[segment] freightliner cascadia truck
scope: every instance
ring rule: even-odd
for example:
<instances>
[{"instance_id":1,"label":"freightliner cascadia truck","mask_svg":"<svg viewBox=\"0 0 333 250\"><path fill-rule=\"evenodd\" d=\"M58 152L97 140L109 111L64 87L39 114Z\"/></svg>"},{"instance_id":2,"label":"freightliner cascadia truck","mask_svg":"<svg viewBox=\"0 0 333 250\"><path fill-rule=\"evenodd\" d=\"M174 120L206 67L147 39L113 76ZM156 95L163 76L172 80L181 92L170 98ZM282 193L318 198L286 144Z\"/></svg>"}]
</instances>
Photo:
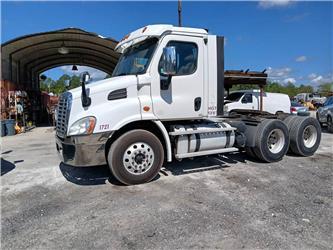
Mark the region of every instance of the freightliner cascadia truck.
<instances>
[{"instance_id":1,"label":"freightliner cascadia truck","mask_svg":"<svg viewBox=\"0 0 333 250\"><path fill-rule=\"evenodd\" d=\"M170 25L149 25L133 32L123 38L115 49L121 56L114 70L111 78L87 84L90 78L87 72L81 74L81 87L66 92L60 97L56 120L56 146L63 163L75 166L91 166L107 164L115 178L127 185L139 184L148 182L156 176L164 163L198 156L244 151L250 156L265 162L275 162L281 160L288 150L297 155L309 156L315 153L321 140L321 129L316 119L309 117L298 117L283 113L275 114L259 111L235 110L229 115L224 115L224 92L233 84L245 82L264 83L268 75L263 72L224 71L224 37L209 34L205 29L178 27Z\"/></svg>"}]
</instances>

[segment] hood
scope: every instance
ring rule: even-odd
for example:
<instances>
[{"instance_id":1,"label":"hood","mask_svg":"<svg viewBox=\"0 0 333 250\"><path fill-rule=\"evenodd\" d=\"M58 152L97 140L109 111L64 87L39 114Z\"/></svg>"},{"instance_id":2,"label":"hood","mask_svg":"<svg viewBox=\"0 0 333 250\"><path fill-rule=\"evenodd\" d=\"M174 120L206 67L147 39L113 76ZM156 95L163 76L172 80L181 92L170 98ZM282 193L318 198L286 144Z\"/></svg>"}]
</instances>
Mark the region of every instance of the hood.
<instances>
[{"instance_id":1,"label":"hood","mask_svg":"<svg viewBox=\"0 0 333 250\"><path fill-rule=\"evenodd\" d=\"M224 100L224 104L228 104L234 102L229 100Z\"/></svg>"},{"instance_id":2,"label":"hood","mask_svg":"<svg viewBox=\"0 0 333 250\"><path fill-rule=\"evenodd\" d=\"M129 75L125 76L122 76L114 77L86 84L86 88L89 96L92 96L97 93L102 92L109 92L112 90L116 90L121 88L125 88L133 85L137 85L137 77L134 75ZM81 98L81 94L82 90L81 86L76 88L69 91L72 95L73 99L80 98Z\"/></svg>"}]
</instances>

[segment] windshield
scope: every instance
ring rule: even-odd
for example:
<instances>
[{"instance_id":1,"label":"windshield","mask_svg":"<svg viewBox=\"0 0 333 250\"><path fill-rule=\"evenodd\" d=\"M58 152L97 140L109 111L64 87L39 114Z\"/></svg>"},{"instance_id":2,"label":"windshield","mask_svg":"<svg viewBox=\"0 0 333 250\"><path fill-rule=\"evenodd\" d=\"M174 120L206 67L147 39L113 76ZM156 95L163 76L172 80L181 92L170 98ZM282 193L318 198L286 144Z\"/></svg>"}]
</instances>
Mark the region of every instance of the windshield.
<instances>
[{"instance_id":1,"label":"windshield","mask_svg":"<svg viewBox=\"0 0 333 250\"><path fill-rule=\"evenodd\" d=\"M113 77L117 76L126 75L132 75L141 74L145 73L157 44L158 38L154 38L142 42L126 49L120 58L116 66L112 75Z\"/></svg>"},{"instance_id":2,"label":"windshield","mask_svg":"<svg viewBox=\"0 0 333 250\"><path fill-rule=\"evenodd\" d=\"M242 92L234 92L227 96L226 100L233 101L231 102L236 102L240 100L240 98L245 94Z\"/></svg>"}]
</instances>

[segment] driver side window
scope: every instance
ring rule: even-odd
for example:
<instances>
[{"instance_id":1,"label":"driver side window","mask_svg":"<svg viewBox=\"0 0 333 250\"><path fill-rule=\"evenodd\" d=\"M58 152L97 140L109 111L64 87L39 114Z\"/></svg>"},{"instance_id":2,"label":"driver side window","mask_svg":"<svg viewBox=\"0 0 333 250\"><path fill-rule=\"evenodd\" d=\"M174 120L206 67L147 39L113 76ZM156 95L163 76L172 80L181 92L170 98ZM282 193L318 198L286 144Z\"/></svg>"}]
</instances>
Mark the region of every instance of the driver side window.
<instances>
[{"instance_id":1,"label":"driver side window","mask_svg":"<svg viewBox=\"0 0 333 250\"><path fill-rule=\"evenodd\" d=\"M253 99L252 101L252 94L245 94L243 98L242 99L242 103L252 103Z\"/></svg>"},{"instance_id":2,"label":"driver side window","mask_svg":"<svg viewBox=\"0 0 333 250\"><path fill-rule=\"evenodd\" d=\"M193 74L196 70L197 66L198 54L198 48L196 44L195 43L185 42L175 41L172 41L168 42L167 47L171 47L171 46L175 47L176 53L177 62L176 69L176 76ZM159 63L159 72L161 72L161 66Z\"/></svg>"}]
</instances>

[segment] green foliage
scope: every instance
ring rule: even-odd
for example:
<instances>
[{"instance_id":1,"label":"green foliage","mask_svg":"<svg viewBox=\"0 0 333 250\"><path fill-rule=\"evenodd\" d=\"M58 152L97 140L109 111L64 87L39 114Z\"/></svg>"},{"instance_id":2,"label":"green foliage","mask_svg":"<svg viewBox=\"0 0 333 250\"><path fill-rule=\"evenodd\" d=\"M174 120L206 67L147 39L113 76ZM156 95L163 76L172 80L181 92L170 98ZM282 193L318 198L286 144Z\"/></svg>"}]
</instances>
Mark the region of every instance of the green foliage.
<instances>
[{"instance_id":1,"label":"green foliage","mask_svg":"<svg viewBox=\"0 0 333 250\"><path fill-rule=\"evenodd\" d=\"M46 78L45 80L41 80L40 83L40 87L41 91L51 92L51 90L52 86L56 83L55 82L54 80L50 78Z\"/></svg>"},{"instance_id":2,"label":"green foliage","mask_svg":"<svg viewBox=\"0 0 333 250\"><path fill-rule=\"evenodd\" d=\"M66 91L67 90L75 88L81 86L80 81L80 77L76 75L70 76L66 74L64 74L56 81L50 78L48 78L45 80L41 80L40 83L40 87L41 91L45 91L49 93L52 93L58 95ZM66 87L66 80L69 80L70 82L70 86Z\"/></svg>"},{"instance_id":3,"label":"green foliage","mask_svg":"<svg viewBox=\"0 0 333 250\"><path fill-rule=\"evenodd\" d=\"M283 85L279 83L275 82L268 82L268 83L264 88L265 92L280 93L286 94L291 97L295 96L299 93L313 93L314 91L313 87L309 85L301 85L298 87L293 84L289 82L287 85ZM230 92L238 90L257 89L259 88L258 85L235 85L231 90L230 88Z\"/></svg>"},{"instance_id":4,"label":"green foliage","mask_svg":"<svg viewBox=\"0 0 333 250\"><path fill-rule=\"evenodd\" d=\"M333 82L331 83L324 83L319 86L319 92L324 93L322 94L327 94L331 92L333 92Z\"/></svg>"}]
</instances>

